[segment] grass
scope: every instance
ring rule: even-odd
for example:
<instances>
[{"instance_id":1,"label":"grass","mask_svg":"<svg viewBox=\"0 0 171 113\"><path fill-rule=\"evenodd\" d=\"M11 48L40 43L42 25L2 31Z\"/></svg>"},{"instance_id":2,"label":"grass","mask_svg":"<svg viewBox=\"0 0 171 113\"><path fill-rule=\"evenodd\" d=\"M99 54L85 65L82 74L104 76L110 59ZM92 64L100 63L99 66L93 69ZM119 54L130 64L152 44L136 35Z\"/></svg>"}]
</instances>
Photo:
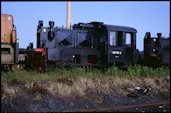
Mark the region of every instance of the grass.
<instances>
[{"instance_id":1,"label":"grass","mask_svg":"<svg viewBox=\"0 0 171 113\"><path fill-rule=\"evenodd\" d=\"M19 85L21 87L20 89L21 93L25 92L29 94L51 94L55 96L67 97L74 96L85 97L86 93L88 93L92 94L92 93L101 95L102 94L109 94L116 90L118 94L128 95L128 91L123 88L133 88L137 86L145 87L146 86L150 86L154 93L163 95L167 94L170 90L170 68L166 67L162 67L154 69L155 68L153 68L137 65L133 66L128 67L127 71L121 70L114 66L109 68L104 71L103 71L99 69L90 67L91 68L82 67L84 68L78 67L69 67L71 68L58 67L56 68L52 71L42 73L35 71L28 71L24 70L16 71L1 72L1 80L4 91L4 95L5 95L13 91L16 87L11 88L11 86L15 86L13 85L18 84L23 81L25 82L25 83L24 87ZM42 83L37 80L47 81L49 82L46 82Z\"/></svg>"},{"instance_id":2,"label":"grass","mask_svg":"<svg viewBox=\"0 0 171 113\"><path fill-rule=\"evenodd\" d=\"M81 67L71 67L68 69L69 68L59 67L56 68L52 71L47 72L43 73L40 73L36 71L28 71L24 70L16 71L1 72L1 79L2 83L12 81L10 80L27 81L33 81L42 80L53 81L64 78L71 79L75 79L80 77L87 78L104 78L123 77L129 78L136 77L165 77L170 76L170 69L167 67L162 67L154 69L149 67L137 65L133 66L128 67L127 71L121 70L114 66L107 69L103 72L99 69L90 67L91 68Z\"/></svg>"}]
</instances>

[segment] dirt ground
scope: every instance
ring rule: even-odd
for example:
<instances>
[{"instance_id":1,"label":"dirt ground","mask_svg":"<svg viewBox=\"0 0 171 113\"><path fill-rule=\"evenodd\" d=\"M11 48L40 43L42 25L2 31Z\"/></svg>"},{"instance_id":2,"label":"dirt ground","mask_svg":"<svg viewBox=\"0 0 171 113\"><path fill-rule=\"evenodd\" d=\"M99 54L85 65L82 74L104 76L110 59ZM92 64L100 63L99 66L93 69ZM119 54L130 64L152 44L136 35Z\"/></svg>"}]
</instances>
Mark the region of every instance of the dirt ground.
<instances>
[{"instance_id":1,"label":"dirt ground","mask_svg":"<svg viewBox=\"0 0 171 113\"><path fill-rule=\"evenodd\" d=\"M25 82L14 80L7 83L1 84L1 112L79 112L88 110L92 111L115 112L170 112L170 104L164 104L152 106L145 106L141 107L139 106L124 108L119 106L127 106L147 104L154 104L160 102L166 102L170 101L170 77L166 78L160 78L156 80L149 80L145 79L140 82L133 84L131 84L132 80L126 80L131 85L126 84L126 81L121 80L121 79L117 79L117 84L115 80L100 80L96 79L92 80L85 79L71 80L64 79L52 82L48 81ZM114 109L101 109L104 108L113 108ZM120 84L119 85L119 81L120 80ZM123 81L123 85L121 82ZM151 83L147 82L151 81Z\"/></svg>"}]
</instances>

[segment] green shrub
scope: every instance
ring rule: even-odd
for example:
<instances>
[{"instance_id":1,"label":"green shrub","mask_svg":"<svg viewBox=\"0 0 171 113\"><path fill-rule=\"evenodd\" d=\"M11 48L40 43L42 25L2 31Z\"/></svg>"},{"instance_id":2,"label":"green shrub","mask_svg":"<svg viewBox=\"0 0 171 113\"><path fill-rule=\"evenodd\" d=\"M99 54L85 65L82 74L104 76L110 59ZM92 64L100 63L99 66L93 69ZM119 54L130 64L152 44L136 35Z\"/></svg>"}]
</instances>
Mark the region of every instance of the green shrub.
<instances>
[{"instance_id":1,"label":"green shrub","mask_svg":"<svg viewBox=\"0 0 171 113\"><path fill-rule=\"evenodd\" d=\"M113 67L109 67L106 73L108 76L116 77L119 76L117 77L121 77L125 76L125 72L123 70L119 69L115 66L111 66Z\"/></svg>"},{"instance_id":2,"label":"green shrub","mask_svg":"<svg viewBox=\"0 0 171 113\"><path fill-rule=\"evenodd\" d=\"M129 66L126 73L126 76L131 77L138 76L136 77L142 76L142 71L143 73L142 68L142 66L138 65L134 65L136 66Z\"/></svg>"}]
</instances>

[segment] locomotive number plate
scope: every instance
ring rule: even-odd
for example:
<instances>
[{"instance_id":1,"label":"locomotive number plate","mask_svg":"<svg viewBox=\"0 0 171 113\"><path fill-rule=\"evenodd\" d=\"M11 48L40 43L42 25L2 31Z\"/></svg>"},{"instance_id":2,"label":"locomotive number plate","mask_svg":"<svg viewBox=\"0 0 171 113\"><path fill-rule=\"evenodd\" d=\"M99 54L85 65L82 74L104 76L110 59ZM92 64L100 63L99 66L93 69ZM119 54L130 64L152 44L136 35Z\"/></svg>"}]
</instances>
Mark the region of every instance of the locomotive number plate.
<instances>
[{"instance_id":1,"label":"locomotive number plate","mask_svg":"<svg viewBox=\"0 0 171 113\"><path fill-rule=\"evenodd\" d=\"M112 51L112 54L122 54L122 51Z\"/></svg>"}]
</instances>

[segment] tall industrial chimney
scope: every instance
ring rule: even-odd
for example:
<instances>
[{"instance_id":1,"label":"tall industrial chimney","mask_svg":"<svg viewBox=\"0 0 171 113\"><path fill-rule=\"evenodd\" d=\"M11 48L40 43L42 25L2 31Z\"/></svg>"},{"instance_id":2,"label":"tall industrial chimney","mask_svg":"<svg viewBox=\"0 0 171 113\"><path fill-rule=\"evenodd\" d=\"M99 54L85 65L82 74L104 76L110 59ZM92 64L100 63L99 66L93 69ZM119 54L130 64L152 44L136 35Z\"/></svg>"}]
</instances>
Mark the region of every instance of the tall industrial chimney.
<instances>
[{"instance_id":1,"label":"tall industrial chimney","mask_svg":"<svg viewBox=\"0 0 171 113\"><path fill-rule=\"evenodd\" d=\"M67 28L70 29L71 29L71 1L68 1L67 4Z\"/></svg>"}]
</instances>

